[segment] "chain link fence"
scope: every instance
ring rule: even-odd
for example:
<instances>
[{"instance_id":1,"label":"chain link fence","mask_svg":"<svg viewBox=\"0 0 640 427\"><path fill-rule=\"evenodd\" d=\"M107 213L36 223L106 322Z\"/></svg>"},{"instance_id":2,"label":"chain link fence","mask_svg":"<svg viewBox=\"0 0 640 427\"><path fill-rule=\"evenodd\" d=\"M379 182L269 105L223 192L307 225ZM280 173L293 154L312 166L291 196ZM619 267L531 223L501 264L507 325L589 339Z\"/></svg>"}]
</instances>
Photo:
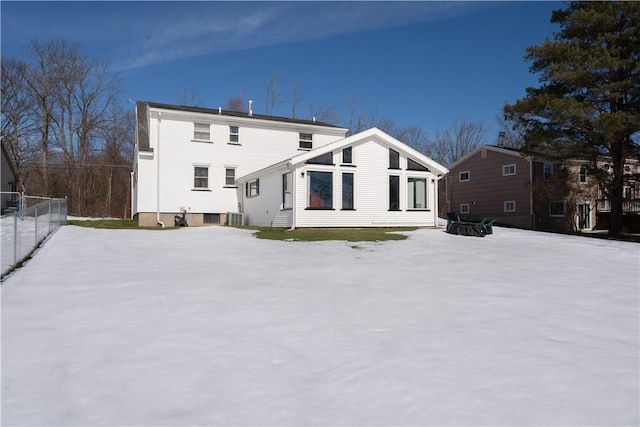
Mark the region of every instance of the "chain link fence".
<instances>
[{"instance_id":1,"label":"chain link fence","mask_svg":"<svg viewBox=\"0 0 640 427\"><path fill-rule=\"evenodd\" d=\"M0 264L1 276L6 275L29 256L42 242L45 238L60 226L66 224L67 216L67 199L37 197L33 196L27 196L21 193L15 193L1 192L0 197L3 207L0 219L1 232L0 239Z\"/></svg>"}]
</instances>

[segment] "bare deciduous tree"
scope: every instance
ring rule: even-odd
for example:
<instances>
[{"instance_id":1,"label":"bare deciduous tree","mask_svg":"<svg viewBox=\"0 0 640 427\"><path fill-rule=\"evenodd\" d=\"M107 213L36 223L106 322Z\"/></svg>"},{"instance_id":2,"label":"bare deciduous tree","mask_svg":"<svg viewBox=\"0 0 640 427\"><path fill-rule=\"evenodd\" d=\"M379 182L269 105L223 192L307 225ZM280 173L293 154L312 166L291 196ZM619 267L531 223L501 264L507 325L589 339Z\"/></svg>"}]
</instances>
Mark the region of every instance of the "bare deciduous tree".
<instances>
[{"instance_id":1,"label":"bare deciduous tree","mask_svg":"<svg viewBox=\"0 0 640 427\"><path fill-rule=\"evenodd\" d=\"M486 131L484 126L484 122L475 122L457 118L451 127L436 130L435 143L432 145L432 152L435 160L444 165L449 166L468 154L476 148L483 144L486 139Z\"/></svg>"},{"instance_id":2,"label":"bare deciduous tree","mask_svg":"<svg viewBox=\"0 0 640 427\"><path fill-rule=\"evenodd\" d=\"M184 88L177 94L177 101L180 105L187 106L193 106L198 107L202 106L202 102L196 90L192 89L188 90Z\"/></svg>"},{"instance_id":3,"label":"bare deciduous tree","mask_svg":"<svg viewBox=\"0 0 640 427\"><path fill-rule=\"evenodd\" d=\"M303 100L299 86L296 84L294 84L293 89L291 105L291 118L295 119L297 116L298 109Z\"/></svg>"},{"instance_id":4,"label":"bare deciduous tree","mask_svg":"<svg viewBox=\"0 0 640 427\"><path fill-rule=\"evenodd\" d=\"M264 96L265 106L265 111L267 115L273 115L274 109L277 104L281 104L285 102L282 98L282 95L280 91L277 86L277 83L279 78L279 74L273 74L271 78Z\"/></svg>"},{"instance_id":5,"label":"bare deciduous tree","mask_svg":"<svg viewBox=\"0 0 640 427\"><path fill-rule=\"evenodd\" d=\"M225 109L230 111L239 112L248 112L248 105L241 94L237 96L228 99L225 105Z\"/></svg>"}]
</instances>

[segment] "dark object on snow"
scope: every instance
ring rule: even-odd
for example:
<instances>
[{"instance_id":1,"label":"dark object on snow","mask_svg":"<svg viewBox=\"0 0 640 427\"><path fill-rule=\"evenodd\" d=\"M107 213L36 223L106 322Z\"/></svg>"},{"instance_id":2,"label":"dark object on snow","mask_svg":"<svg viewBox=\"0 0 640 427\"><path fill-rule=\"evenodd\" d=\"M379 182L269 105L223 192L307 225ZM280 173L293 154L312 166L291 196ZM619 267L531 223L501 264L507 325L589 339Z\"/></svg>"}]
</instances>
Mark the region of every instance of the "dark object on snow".
<instances>
[{"instance_id":1,"label":"dark object on snow","mask_svg":"<svg viewBox=\"0 0 640 427\"><path fill-rule=\"evenodd\" d=\"M177 227L187 227L188 225L186 219L186 211L182 209L179 213L174 216L174 225Z\"/></svg>"},{"instance_id":2,"label":"dark object on snow","mask_svg":"<svg viewBox=\"0 0 640 427\"><path fill-rule=\"evenodd\" d=\"M452 234L470 236L483 237L488 234L493 234L492 229L495 219L489 220L486 218L479 222L469 222L460 220L459 216L453 212L448 212L446 217L447 219L446 233Z\"/></svg>"}]
</instances>

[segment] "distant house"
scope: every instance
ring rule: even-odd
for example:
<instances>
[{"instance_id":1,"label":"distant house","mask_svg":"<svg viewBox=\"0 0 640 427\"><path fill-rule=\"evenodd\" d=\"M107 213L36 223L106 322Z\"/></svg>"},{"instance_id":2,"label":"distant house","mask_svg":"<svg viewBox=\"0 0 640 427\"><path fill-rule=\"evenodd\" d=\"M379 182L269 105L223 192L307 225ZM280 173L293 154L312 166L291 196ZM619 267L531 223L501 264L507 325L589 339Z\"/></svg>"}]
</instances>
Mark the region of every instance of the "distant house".
<instances>
[{"instance_id":1,"label":"distant house","mask_svg":"<svg viewBox=\"0 0 640 427\"><path fill-rule=\"evenodd\" d=\"M478 148L451 166L449 173L443 183L443 190L446 209L469 219L495 218L497 223L530 229L569 231L604 229L608 228L609 203L603 196L590 173L588 162L576 159L563 162L550 162L525 156L519 150L497 146L486 145ZM626 229L635 228L640 215L640 200L635 199L638 189L638 182L629 178L625 191ZM625 167L630 178L640 173L637 160L629 160ZM607 169L606 160L603 160L602 168Z\"/></svg>"},{"instance_id":2,"label":"distant house","mask_svg":"<svg viewBox=\"0 0 640 427\"><path fill-rule=\"evenodd\" d=\"M15 202L17 199L16 195L8 194L8 193L17 191L17 174L14 166L4 144L1 144L0 182L0 192L2 193L0 196L0 207L4 213L7 208L15 207Z\"/></svg>"},{"instance_id":3,"label":"distant house","mask_svg":"<svg viewBox=\"0 0 640 427\"><path fill-rule=\"evenodd\" d=\"M137 102L137 137L134 168L132 175L132 213L141 226L172 225L175 214L184 209L189 225L222 224L228 221L227 214L241 214L246 224L280 227L321 227L407 225L435 225L437 209L437 179L447 173L445 168L378 129L372 129L346 138L347 129L311 120L300 120L238 112L145 102Z\"/></svg>"},{"instance_id":4,"label":"distant house","mask_svg":"<svg viewBox=\"0 0 640 427\"><path fill-rule=\"evenodd\" d=\"M7 151L4 144L1 144L1 172L0 191L5 192L14 192L17 188L17 184L16 180L17 174L15 168Z\"/></svg>"}]
</instances>

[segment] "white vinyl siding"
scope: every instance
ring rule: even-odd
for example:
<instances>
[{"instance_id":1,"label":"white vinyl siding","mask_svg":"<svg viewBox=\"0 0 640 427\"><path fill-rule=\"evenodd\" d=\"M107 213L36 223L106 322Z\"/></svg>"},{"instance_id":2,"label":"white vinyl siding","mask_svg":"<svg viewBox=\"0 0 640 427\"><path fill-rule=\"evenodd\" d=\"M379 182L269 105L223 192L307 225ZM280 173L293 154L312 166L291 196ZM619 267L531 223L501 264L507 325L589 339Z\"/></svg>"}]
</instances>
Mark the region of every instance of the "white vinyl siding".
<instances>
[{"instance_id":1,"label":"white vinyl siding","mask_svg":"<svg viewBox=\"0 0 640 427\"><path fill-rule=\"evenodd\" d=\"M191 207L190 213L215 213L238 212L243 189L235 191L225 187L227 166L236 165L236 178L271 165L298 153L300 124L267 123L256 125L254 119L247 119L246 123L236 117L207 115L206 121L210 121L210 138L213 143L189 143L194 137L194 122L206 122L195 118L193 113L164 112L158 129L157 112L152 109L149 125L149 144L154 153L138 155L137 159L138 181L136 187L134 213L155 213L159 203L159 211L176 214L182 205ZM192 164L209 164L209 191L193 191L194 181L194 170ZM314 128L314 144L319 147L344 137L344 130ZM239 126L243 144L216 144L215 141L228 141L230 126ZM157 156L161 158L160 173L160 197L156 197L157 181ZM160 145L158 150L158 135L160 135Z\"/></svg>"}]
</instances>

